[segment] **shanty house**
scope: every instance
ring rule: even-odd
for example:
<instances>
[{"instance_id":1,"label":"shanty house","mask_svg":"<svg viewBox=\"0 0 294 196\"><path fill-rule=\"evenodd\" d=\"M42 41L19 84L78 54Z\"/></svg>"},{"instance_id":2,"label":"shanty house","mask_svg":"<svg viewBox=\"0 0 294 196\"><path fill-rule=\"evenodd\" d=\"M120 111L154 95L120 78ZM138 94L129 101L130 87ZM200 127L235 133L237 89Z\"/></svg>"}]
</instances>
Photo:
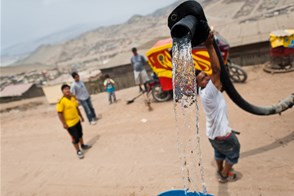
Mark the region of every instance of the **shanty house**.
<instances>
[{"instance_id":1,"label":"shanty house","mask_svg":"<svg viewBox=\"0 0 294 196\"><path fill-rule=\"evenodd\" d=\"M14 101L18 100L31 98L36 97L44 96L44 94L41 88L37 87L36 85L32 83L27 83L29 84L17 84L6 86L0 93L0 102L2 103Z\"/></svg>"},{"instance_id":2,"label":"shanty house","mask_svg":"<svg viewBox=\"0 0 294 196\"><path fill-rule=\"evenodd\" d=\"M49 104L53 104L57 103L60 98L62 97L61 86L65 83L69 85L73 82L73 77L69 74L64 74L53 80L51 81L42 87L47 100ZM88 71L90 70L87 71L79 72L80 78L85 84L90 94L94 94L100 91L98 87L100 82L101 71L99 70Z\"/></svg>"},{"instance_id":3,"label":"shanty house","mask_svg":"<svg viewBox=\"0 0 294 196\"><path fill-rule=\"evenodd\" d=\"M118 89L122 89L131 87L136 85L135 84L133 68L130 61L132 54L131 52L126 52L117 55L110 60L107 64L100 66L99 67L99 68L104 76L107 74L111 76L110 77L114 79L117 84ZM138 51L139 54L144 56L147 61L145 54L148 49L143 49ZM149 75L150 77L150 72L152 71L149 65L146 65L145 68Z\"/></svg>"}]
</instances>

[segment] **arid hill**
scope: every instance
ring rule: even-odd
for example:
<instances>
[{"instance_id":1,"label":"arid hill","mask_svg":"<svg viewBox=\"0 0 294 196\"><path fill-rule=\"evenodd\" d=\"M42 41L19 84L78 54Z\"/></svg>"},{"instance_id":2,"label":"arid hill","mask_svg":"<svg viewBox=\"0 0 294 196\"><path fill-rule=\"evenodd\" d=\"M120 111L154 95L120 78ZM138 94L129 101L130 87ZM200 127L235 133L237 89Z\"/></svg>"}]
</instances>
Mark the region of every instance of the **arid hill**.
<instances>
[{"instance_id":1,"label":"arid hill","mask_svg":"<svg viewBox=\"0 0 294 196\"><path fill-rule=\"evenodd\" d=\"M122 24L104 27L100 27L93 31L86 33L75 39L69 41L63 44L55 45L45 45L40 47L28 57L16 63L15 65L22 66L31 66L37 64L36 68L41 66L43 68L53 66L69 66L77 64L85 64L83 65L94 64L97 66L102 65L117 54L129 51L131 47L148 48L159 39L171 36L167 24L167 17L173 9L184 0L179 0L167 7L160 9L149 15L144 16L136 15L131 18L126 22ZM290 28L294 28L294 23L289 20L294 18L294 0L281 0L279 1L267 0L201 0L199 2L204 8L209 24L222 34L230 42L231 46L243 45L267 40L271 31L279 29Z\"/></svg>"}]
</instances>

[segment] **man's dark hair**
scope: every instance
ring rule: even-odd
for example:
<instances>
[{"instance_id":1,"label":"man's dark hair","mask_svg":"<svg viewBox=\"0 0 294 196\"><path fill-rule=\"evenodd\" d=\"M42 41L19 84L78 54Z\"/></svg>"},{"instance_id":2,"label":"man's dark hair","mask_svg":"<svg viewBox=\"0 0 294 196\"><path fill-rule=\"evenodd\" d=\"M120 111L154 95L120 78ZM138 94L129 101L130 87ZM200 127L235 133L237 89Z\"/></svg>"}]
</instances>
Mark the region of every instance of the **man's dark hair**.
<instances>
[{"instance_id":1,"label":"man's dark hair","mask_svg":"<svg viewBox=\"0 0 294 196\"><path fill-rule=\"evenodd\" d=\"M200 72L201 74L201 70L196 69L195 74L196 78Z\"/></svg>"},{"instance_id":2,"label":"man's dark hair","mask_svg":"<svg viewBox=\"0 0 294 196\"><path fill-rule=\"evenodd\" d=\"M74 79L78 74L77 72L76 72L72 72L72 74L71 74Z\"/></svg>"},{"instance_id":3,"label":"man's dark hair","mask_svg":"<svg viewBox=\"0 0 294 196\"><path fill-rule=\"evenodd\" d=\"M71 87L67 84L63 84L61 87L62 92L65 88L69 88Z\"/></svg>"},{"instance_id":4,"label":"man's dark hair","mask_svg":"<svg viewBox=\"0 0 294 196\"><path fill-rule=\"evenodd\" d=\"M134 47L132 48L132 52L134 52L138 50L136 49L138 48Z\"/></svg>"},{"instance_id":5,"label":"man's dark hair","mask_svg":"<svg viewBox=\"0 0 294 196\"><path fill-rule=\"evenodd\" d=\"M110 77L108 73L107 75L106 73L105 78L109 78Z\"/></svg>"}]
</instances>

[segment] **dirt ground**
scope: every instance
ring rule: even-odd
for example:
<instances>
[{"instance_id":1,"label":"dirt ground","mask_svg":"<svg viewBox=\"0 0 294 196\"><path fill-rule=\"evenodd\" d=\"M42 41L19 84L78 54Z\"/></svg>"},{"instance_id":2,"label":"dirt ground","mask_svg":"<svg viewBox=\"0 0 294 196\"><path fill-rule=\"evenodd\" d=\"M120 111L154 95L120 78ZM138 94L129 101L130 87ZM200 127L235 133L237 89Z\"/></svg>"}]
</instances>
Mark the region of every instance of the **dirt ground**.
<instances>
[{"instance_id":1,"label":"dirt ground","mask_svg":"<svg viewBox=\"0 0 294 196\"><path fill-rule=\"evenodd\" d=\"M138 95L138 88L130 88L116 92L119 100L116 104L108 105L106 92L92 96L93 104L101 118L95 126L91 126L87 122L83 122L84 134L84 140L93 147L87 151L83 160L79 160L76 155L67 132L63 129L55 111L55 106L47 104L45 98L34 99L29 101L39 103L36 107L32 107L28 100L1 105L1 195L10 196L70 195L75 196L152 196L167 190L183 188L181 169L177 148L177 140L172 101L161 103L152 103L153 111L149 113L144 104L144 100L141 96L133 103L127 106L126 101ZM225 95L228 105L228 112L230 121L233 128L241 132L239 138L241 145L241 158L235 168L239 176L239 181L223 184L218 184L215 175L216 168L213 159L213 152L205 134L204 112L200 111L201 144L205 171L205 181L209 193L220 196L294 196L294 109L289 109L281 115L263 116L252 115L240 109ZM264 72L261 66L245 67L249 77L245 84L235 84L236 88L245 99L254 104L264 106L276 103L294 92L294 72L281 74L269 74ZM25 103L25 110L21 106Z\"/></svg>"}]
</instances>

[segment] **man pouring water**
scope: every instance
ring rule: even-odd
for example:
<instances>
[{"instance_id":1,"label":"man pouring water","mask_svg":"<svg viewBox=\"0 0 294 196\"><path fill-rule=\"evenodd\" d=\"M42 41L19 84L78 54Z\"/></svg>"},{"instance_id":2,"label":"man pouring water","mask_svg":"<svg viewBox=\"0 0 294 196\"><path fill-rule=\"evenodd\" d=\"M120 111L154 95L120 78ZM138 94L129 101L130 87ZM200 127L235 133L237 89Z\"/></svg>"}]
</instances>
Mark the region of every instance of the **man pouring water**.
<instances>
[{"instance_id":1,"label":"man pouring water","mask_svg":"<svg viewBox=\"0 0 294 196\"><path fill-rule=\"evenodd\" d=\"M200 87L199 95L206 115L206 133L213 148L218 171L217 170L217 174L219 182L224 183L229 181L233 181L237 179L236 174L232 170L233 165L237 163L239 158L240 150L240 145L238 139L235 134L230 127L227 113L227 108L225 100L221 92L222 84L220 78L220 63L213 45L213 34L214 33L210 32L206 41L205 40L205 45L209 53L212 71L212 75L208 75L203 71L196 70L196 79L198 87Z\"/></svg>"}]
</instances>

